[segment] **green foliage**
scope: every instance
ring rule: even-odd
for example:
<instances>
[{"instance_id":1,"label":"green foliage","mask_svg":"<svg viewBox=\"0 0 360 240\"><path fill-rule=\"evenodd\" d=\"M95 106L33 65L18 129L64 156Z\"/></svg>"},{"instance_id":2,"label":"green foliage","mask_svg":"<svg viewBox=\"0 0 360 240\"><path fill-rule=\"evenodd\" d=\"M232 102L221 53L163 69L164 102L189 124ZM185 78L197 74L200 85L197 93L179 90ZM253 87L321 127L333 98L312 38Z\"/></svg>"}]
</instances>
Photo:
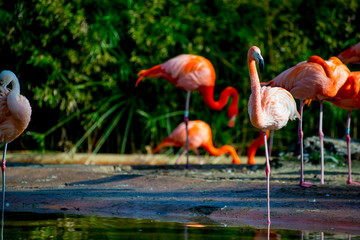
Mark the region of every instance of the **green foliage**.
<instances>
[{"instance_id":1,"label":"green foliage","mask_svg":"<svg viewBox=\"0 0 360 240\"><path fill-rule=\"evenodd\" d=\"M226 111L212 111L205 106L199 93L193 92L190 99L190 119L200 119L209 123L213 130L214 145L232 144L240 153L245 154L247 145L258 136L258 131L249 124L247 109L250 87L246 59L248 47L255 45L260 47L265 58L265 70L262 76L264 82L270 80L284 70L313 55L318 55L327 59L359 41L360 37L360 6L357 0L332 0L328 1L304 0L289 1L285 0L267 1L230 0L214 1L199 0L195 1L163 0L138 1L126 0L109 1L87 0L32 1L15 0L0 3L0 48L2 68L13 70L19 77L22 87L22 93L30 99L33 109L33 118L23 144L32 149L43 150L57 150L130 153L145 150L146 145L153 147L170 133L183 119L182 115L185 105L185 93L162 79L144 79L137 88L134 87L137 72L163 62L179 54L186 53L201 55L209 59L214 65L217 75L214 98L218 99L222 90L227 86L233 86L240 91L239 116L234 129L228 129ZM346 112L326 103L324 118L325 134L338 138L344 135ZM280 151L297 141L297 123L289 123L287 127L275 134L275 151ZM304 128L305 136L317 134L318 104L314 103L305 110ZM357 116L353 114L354 136L357 137Z\"/></svg>"}]
</instances>

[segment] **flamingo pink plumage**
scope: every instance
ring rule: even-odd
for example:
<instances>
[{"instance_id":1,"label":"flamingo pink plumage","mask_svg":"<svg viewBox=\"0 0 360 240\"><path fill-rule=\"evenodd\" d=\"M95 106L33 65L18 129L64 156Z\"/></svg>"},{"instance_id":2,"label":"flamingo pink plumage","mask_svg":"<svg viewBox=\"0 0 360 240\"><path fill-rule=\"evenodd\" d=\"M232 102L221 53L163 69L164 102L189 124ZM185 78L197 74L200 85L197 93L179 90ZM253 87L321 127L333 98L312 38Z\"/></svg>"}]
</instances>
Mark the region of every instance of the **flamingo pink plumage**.
<instances>
[{"instance_id":1,"label":"flamingo pink plumage","mask_svg":"<svg viewBox=\"0 0 360 240\"><path fill-rule=\"evenodd\" d=\"M18 79L14 73L7 70L5 70L0 73L0 82L2 86L0 88L0 141L5 143L5 147L3 155L2 164L2 231L3 234L3 228L5 200L5 178L6 160L6 156L7 144L17 138L27 127L30 121L31 115L32 110L29 102L24 96L20 95L20 85ZM12 89L9 91L6 87L12 82Z\"/></svg>"},{"instance_id":2,"label":"flamingo pink plumage","mask_svg":"<svg viewBox=\"0 0 360 240\"><path fill-rule=\"evenodd\" d=\"M350 145L351 141L350 132L350 125L351 111L356 109L360 109L360 71L355 72L351 72L347 80L344 84L339 90L335 97L326 100L332 102L336 106L340 108L348 110L347 122L345 134L346 138L347 145L348 161L348 181L347 179L348 184L360 185L359 183L352 181L351 174L351 154Z\"/></svg>"},{"instance_id":3,"label":"flamingo pink plumage","mask_svg":"<svg viewBox=\"0 0 360 240\"><path fill-rule=\"evenodd\" d=\"M288 90L296 99L300 99L300 115L298 132L299 136L300 144L301 169L300 176L300 185L306 187L312 186L312 183L304 182L303 167L303 138L302 123L304 99L308 104L313 100L320 100L320 108L319 133L321 149L321 183L324 183L323 137L322 124L322 112L323 100L330 98L335 96L337 92L348 78L350 71L338 58L333 57L326 61L317 56L312 56L307 61L299 63L295 66L284 71L268 83L268 85L273 86L282 87Z\"/></svg>"},{"instance_id":4,"label":"flamingo pink plumage","mask_svg":"<svg viewBox=\"0 0 360 240\"><path fill-rule=\"evenodd\" d=\"M344 64L360 64L360 42L355 45L345 50L337 56Z\"/></svg>"},{"instance_id":5,"label":"flamingo pink plumage","mask_svg":"<svg viewBox=\"0 0 360 240\"><path fill-rule=\"evenodd\" d=\"M165 79L175 86L186 91L187 91L186 105L184 115L185 128L187 129L189 110L189 104L190 92L196 90L200 92L206 105L210 108L216 110L220 110L226 106L230 96L233 98L227 112L229 120L228 125L229 127L233 127L238 113L238 101L239 99L237 90L232 87L227 87L221 92L219 100L215 101L213 97L216 77L214 68L210 61L203 57L189 54L182 54L171 59L163 63L146 70L141 70L138 74L139 77L136 83L136 87L143 77L158 78L163 78ZM187 141L186 148L188 153L188 130L186 130L187 135L186 137ZM187 168L189 167L188 160L188 155L187 153Z\"/></svg>"},{"instance_id":6,"label":"flamingo pink plumage","mask_svg":"<svg viewBox=\"0 0 360 240\"><path fill-rule=\"evenodd\" d=\"M210 126L206 123L200 120L195 120L193 121L189 121L188 125L189 137L189 149L195 152L199 157L198 148L203 148L207 151L212 155L218 156L227 153L231 155L233 159L233 163L240 164L240 159L237 154L235 149L229 145L225 145L219 148L214 148L212 140L212 134ZM169 137L168 137L153 150L153 154L154 153L158 152L161 148L169 146L182 147L186 147L186 133L185 124L181 123L175 128ZM185 149L176 162L177 165L183 155L187 150Z\"/></svg>"},{"instance_id":7,"label":"flamingo pink plumage","mask_svg":"<svg viewBox=\"0 0 360 240\"><path fill-rule=\"evenodd\" d=\"M262 70L264 63L259 47L254 46L249 49L247 59L251 84L251 94L249 99L248 108L251 123L255 127L263 131L265 151L266 163L267 187L267 193L268 223L270 223L270 202L269 185L270 167L269 160L266 137L266 130L276 130L280 129L286 125L289 119L293 120L299 117L299 113L297 112L295 100L289 92L283 88L277 87L269 87L267 86L261 87L256 67L256 61L259 65L261 71Z\"/></svg>"}]
</instances>

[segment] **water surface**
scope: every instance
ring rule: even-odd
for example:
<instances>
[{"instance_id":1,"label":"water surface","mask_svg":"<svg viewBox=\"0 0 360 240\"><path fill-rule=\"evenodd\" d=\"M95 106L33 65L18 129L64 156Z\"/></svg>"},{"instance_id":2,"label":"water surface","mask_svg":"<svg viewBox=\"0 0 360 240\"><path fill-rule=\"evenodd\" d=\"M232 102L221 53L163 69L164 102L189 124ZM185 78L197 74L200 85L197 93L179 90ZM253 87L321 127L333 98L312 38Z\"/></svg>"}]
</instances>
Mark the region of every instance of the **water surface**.
<instances>
[{"instance_id":1,"label":"water surface","mask_svg":"<svg viewBox=\"0 0 360 240\"><path fill-rule=\"evenodd\" d=\"M6 212L5 216L4 239L8 240L15 239L67 239L71 240L94 239L134 239L138 240L143 239L162 239L166 240L177 239L205 239L209 240L214 239L268 239L267 229L257 229L248 227L219 225L203 225L198 223L168 222L140 219L126 219L122 218L59 214L16 213ZM349 236L345 234L332 234L316 232L285 230L271 229L270 239L360 239L360 236Z\"/></svg>"}]
</instances>

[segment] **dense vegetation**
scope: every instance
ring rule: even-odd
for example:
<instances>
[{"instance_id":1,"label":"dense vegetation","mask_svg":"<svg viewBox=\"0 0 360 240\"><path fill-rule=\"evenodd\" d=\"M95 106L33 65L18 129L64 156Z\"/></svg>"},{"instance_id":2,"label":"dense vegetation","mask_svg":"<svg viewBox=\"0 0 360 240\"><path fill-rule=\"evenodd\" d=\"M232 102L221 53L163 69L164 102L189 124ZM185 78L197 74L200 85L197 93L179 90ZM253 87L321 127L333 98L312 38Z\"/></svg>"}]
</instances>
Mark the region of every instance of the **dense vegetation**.
<instances>
[{"instance_id":1,"label":"dense vegetation","mask_svg":"<svg viewBox=\"0 0 360 240\"><path fill-rule=\"evenodd\" d=\"M201 119L209 123L213 130L214 145L233 144L240 154L244 154L250 141L258 136L258 132L248 121L247 104L250 93L248 71L246 63L247 50L253 45L259 46L265 58L265 70L262 75L263 81L270 80L284 70L315 54L327 59L360 40L360 3L356 0L293 0L222 0L210 1L150 0L144 1L122 0L60 0L56 1L40 0L0 1L0 37L1 69L13 70L20 79L22 94L28 97L33 107L33 116L28 130L9 149L21 149L84 152L88 151L124 153L145 152L148 144L151 148L164 138L181 122L185 101L185 92L160 79L146 79L135 89L137 71L153 66L179 54L190 53L204 56L212 62L217 73L215 100L225 87L231 85L238 89L240 94L240 113L234 128L227 128L226 110L219 112L208 109L204 104L200 94L196 92L191 95L190 119ZM326 103L324 117L325 136L344 137L346 112ZM275 134L275 150L280 151L297 141L297 123L290 122L287 127ZM304 128L306 136L317 134L318 106L316 102L305 110ZM353 137L358 137L358 114L355 110L352 117Z\"/></svg>"}]
</instances>

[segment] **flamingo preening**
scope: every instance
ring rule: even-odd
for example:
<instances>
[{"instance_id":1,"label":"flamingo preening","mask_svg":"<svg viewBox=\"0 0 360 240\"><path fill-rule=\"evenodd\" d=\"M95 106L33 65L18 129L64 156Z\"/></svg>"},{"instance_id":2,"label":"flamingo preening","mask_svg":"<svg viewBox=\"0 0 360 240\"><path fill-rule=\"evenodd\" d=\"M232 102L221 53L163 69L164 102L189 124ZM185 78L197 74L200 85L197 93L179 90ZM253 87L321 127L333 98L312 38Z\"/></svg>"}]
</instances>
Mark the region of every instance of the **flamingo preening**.
<instances>
[{"instance_id":1,"label":"flamingo preening","mask_svg":"<svg viewBox=\"0 0 360 240\"><path fill-rule=\"evenodd\" d=\"M200 156L198 152L198 148L203 148L212 155L218 156L227 153L231 155L233 159L233 163L240 164L240 159L237 154L235 149L229 145L225 145L219 148L214 148L212 140L212 134L210 126L206 123L200 120L188 121L189 143L189 149L195 152L199 158L201 164ZM175 164L178 164L185 153L187 151L186 146L186 132L185 123L181 123L174 129L170 136L160 143L153 151L153 153L158 152L161 148L169 146L181 147L185 147L185 149L178 159L177 159Z\"/></svg>"},{"instance_id":2,"label":"flamingo preening","mask_svg":"<svg viewBox=\"0 0 360 240\"><path fill-rule=\"evenodd\" d=\"M261 71L264 65L264 61L259 48L254 46L249 49L247 59L251 84L251 94L249 99L248 108L251 123L255 127L262 130L263 134L265 150L266 164L267 188L267 205L268 213L267 220L270 225L270 194L269 190L270 184L269 185L270 168L267 144L267 139L266 134L267 130L276 130L280 129L286 125L289 119L292 120L300 117L296 109L296 104L294 99L290 93L283 88L265 86L261 87L256 67L256 61L258 64Z\"/></svg>"},{"instance_id":3,"label":"flamingo preening","mask_svg":"<svg viewBox=\"0 0 360 240\"><path fill-rule=\"evenodd\" d=\"M269 86L273 86L282 87L288 90L296 99L300 99L300 115L298 132L300 143L301 172L300 175L300 185L306 187L310 187L312 184L308 182L304 182L303 165L303 133L302 128L303 108L304 104L309 103L313 100L320 100L319 132L321 151L321 183L324 184L324 166L323 139L324 135L322 129L323 105L323 100L334 97L338 91L348 78L350 71L338 58L333 57L326 61L317 56L312 56L307 61L299 63L295 66L284 71L268 83L265 83Z\"/></svg>"},{"instance_id":4,"label":"flamingo preening","mask_svg":"<svg viewBox=\"0 0 360 240\"><path fill-rule=\"evenodd\" d=\"M214 68L210 61L203 57L195 55L183 54L170 59L170 60L146 70L141 70L138 74L139 77L136 83L136 87L144 77L155 78L163 78L165 79L175 86L186 91L187 91L186 104L184 115L184 120L186 128L187 129L189 118L189 106L190 92L195 90L200 92L205 103L210 109L219 110L223 109L226 105L231 95L232 100L227 112L229 120L228 124L229 128L234 126L236 118L238 115L238 99L239 101L238 91L232 87L225 88L221 93L218 101L213 99L216 76ZM189 167L188 156L189 151L188 130L187 131L187 142L186 146L187 152L187 167Z\"/></svg>"},{"instance_id":5,"label":"flamingo preening","mask_svg":"<svg viewBox=\"0 0 360 240\"><path fill-rule=\"evenodd\" d=\"M0 81L1 85L0 90L0 141L5 143L1 168L2 168L2 227L1 236L3 237L4 218L5 198L5 180L6 158L7 145L12 141L18 137L27 127L30 121L31 115L32 110L29 102L26 97L20 95L20 87L19 80L13 72L5 70L0 73ZM7 87L11 83L13 87L9 91Z\"/></svg>"},{"instance_id":6,"label":"flamingo preening","mask_svg":"<svg viewBox=\"0 0 360 240\"><path fill-rule=\"evenodd\" d=\"M347 183L349 184L360 185L360 183L353 182L351 176L351 152L350 145L351 141L350 132L350 126L351 112L356 109L360 109L360 71L355 72L351 72L347 80L339 90L335 97L327 100L334 104L336 106L340 108L348 110L347 120L345 133L347 145L348 163L348 178Z\"/></svg>"}]
</instances>

